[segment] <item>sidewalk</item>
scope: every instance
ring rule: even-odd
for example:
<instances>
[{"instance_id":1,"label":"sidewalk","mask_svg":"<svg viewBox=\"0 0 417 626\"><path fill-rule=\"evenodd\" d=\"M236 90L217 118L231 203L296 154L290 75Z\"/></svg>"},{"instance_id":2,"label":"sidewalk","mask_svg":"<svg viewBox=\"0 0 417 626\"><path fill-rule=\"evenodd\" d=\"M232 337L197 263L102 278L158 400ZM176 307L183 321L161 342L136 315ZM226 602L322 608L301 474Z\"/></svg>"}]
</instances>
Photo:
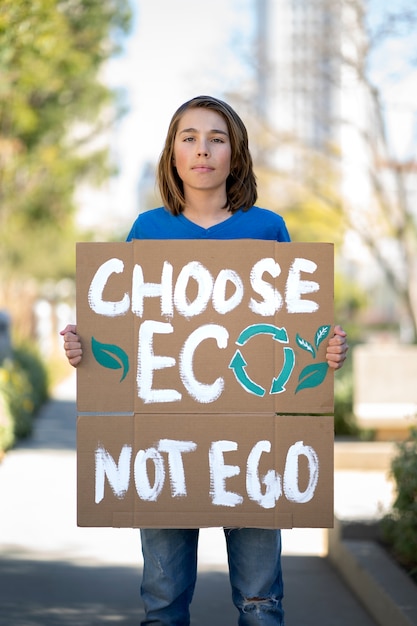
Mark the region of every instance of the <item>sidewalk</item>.
<instances>
[{"instance_id":1,"label":"sidewalk","mask_svg":"<svg viewBox=\"0 0 417 626\"><path fill-rule=\"evenodd\" d=\"M92 626L112 623L127 626L137 626L143 617L139 592L141 567L139 532L134 529L80 528L76 527L75 378L71 377L56 391L54 399L47 405L37 419L33 436L8 454L0 465L0 547L1 551L0 584L0 626ZM295 529L283 531L283 564L285 587L286 626L377 626L342 581L338 573L324 556L327 550L327 532L319 529ZM199 550L199 575L192 611L192 626L232 626L237 624L237 613L231 602L222 529L202 529ZM384 484L374 486L382 476L368 477L368 493L363 487L363 472L357 472L357 482L343 472L336 475L336 506L344 517L349 517L349 507L353 515L371 515L391 497Z\"/></svg>"}]
</instances>

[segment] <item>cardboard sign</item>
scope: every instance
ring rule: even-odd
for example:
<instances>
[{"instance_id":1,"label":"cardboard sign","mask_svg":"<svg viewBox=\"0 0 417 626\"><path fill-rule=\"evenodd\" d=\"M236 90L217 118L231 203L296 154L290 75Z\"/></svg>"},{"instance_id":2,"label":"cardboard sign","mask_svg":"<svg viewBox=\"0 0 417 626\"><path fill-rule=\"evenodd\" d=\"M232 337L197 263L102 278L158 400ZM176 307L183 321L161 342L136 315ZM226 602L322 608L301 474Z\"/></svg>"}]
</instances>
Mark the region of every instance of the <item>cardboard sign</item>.
<instances>
[{"instance_id":1,"label":"cardboard sign","mask_svg":"<svg viewBox=\"0 0 417 626\"><path fill-rule=\"evenodd\" d=\"M330 526L333 520L333 418L326 414L333 413L333 376L324 356L333 325L333 246L329 244L294 244L252 240L214 241L141 241L113 244L77 244L77 306L78 330L83 342L83 360L77 371L78 403L78 521L80 525L146 527L256 526L261 527Z\"/></svg>"}]
</instances>

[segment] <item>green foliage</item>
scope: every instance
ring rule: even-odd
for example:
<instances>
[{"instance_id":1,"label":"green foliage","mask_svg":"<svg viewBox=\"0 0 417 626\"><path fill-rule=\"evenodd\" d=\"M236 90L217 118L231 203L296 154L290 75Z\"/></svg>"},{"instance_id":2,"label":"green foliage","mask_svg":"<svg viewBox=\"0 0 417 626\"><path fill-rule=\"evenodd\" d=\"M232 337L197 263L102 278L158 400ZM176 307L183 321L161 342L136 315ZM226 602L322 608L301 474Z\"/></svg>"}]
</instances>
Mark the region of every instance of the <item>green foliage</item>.
<instances>
[{"instance_id":1,"label":"green foliage","mask_svg":"<svg viewBox=\"0 0 417 626\"><path fill-rule=\"evenodd\" d=\"M285 220L293 242L327 242L334 243L336 247L340 247L342 243L344 230L342 228L340 216L334 211L330 210L328 206L313 198L307 198L295 203L284 212Z\"/></svg>"},{"instance_id":2,"label":"green foliage","mask_svg":"<svg viewBox=\"0 0 417 626\"><path fill-rule=\"evenodd\" d=\"M335 320L341 320L344 328L348 334L350 344L360 342L364 340L363 334L364 330L363 323L360 321L361 315L366 309L369 304L369 296L357 281L352 281L345 274L335 271L334 299L335 311Z\"/></svg>"},{"instance_id":3,"label":"green foliage","mask_svg":"<svg viewBox=\"0 0 417 626\"><path fill-rule=\"evenodd\" d=\"M10 448L18 439L31 435L34 417L48 397L48 378L47 371L42 361L33 349L22 347L15 350L11 358L5 359L0 368L0 451Z\"/></svg>"},{"instance_id":4,"label":"green foliage","mask_svg":"<svg viewBox=\"0 0 417 626\"><path fill-rule=\"evenodd\" d=\"M353 412L353 380L352 369L350 365L350 361L347 361L342 369L335 374L335 381L334 385L335 393L335 408L334 412L335 424L335 434L338 436L351 436L360 437L360 430L356 422Z\"/></svg>"},{"instance_id":5,"label":"green foliage","mask_svg":"<svg viewBox=\"0 0 417 626\"><path fill-rule=\"evenodd\" d=\"M4 452L12 447L15 441L13 420L11 416L5 395L2 391L2 384L3 372L0 367L0 461Z\"/></svg>"},{"instance_id":6,"label":"green foliage","mask_svg":"<svg viewBox=\"0 0 417 626\"><path fill-rule=\"evenodd\" d=\"M116 95L101 83L98 77L102 64L118 50L117 35L127 30L130 17L127 0L2 0L0 7L0 203L0 266L4 273L20 272L39 277L59 276L64 273L69 246L73 247L72 229L73 193L77 182L88 179L98 183L106 178L111 171L107 150L92 148L92 141L104 124L102 113L117 115L122 106ZM38 261L45 257L60 261L52 264Z\"/></svg>"},{"instance_id":7,"label":"green foliage","mask_svg":"<svg viewBox=\"0 0 417 626\"><path fill-rule=\"evenodd\" d=\"M2 370L2 392L5 396L7 408L13 423L13 434L15 440L26 437L32 433L32 417L34 410L34 404L31 397L31 388L28 373L23 369L14 360L10 359L4 362Z\"/></svg>"},{"instance_id":8,"label":"green foliage","mask_svg":"<svg viewBox=\"0 0 417 626\"><path fill-rule=\"evenodd\" d=\"M307 149L300 158L299 166L302 176L285 211L285 219L293 241L306 242L329 242L334 244L337 252L343 243L346 230L346 225L343 215L343 208L339 190L340 186L340 174L336 165L338 156L332 150L333 159L329 159L318 153L311 154Z\"/></svg>"},{"instance_id":9,"label":"green foliage","mask_svg":"<svg viewBox=\"0 0 417 626\"><path fill-rule=\"evenodd\" d=\"M38 353L35 349L28 346L23 346L14 349L13 354L13 358L17 366L22 370L27 373L30 389L31 400L33 404L33 412L36 414L48 398L49 395L48 374L46 366L41 359Z\"/></svg>"},{"instance_id":10,"label":"green foliage","mask_svg":"<svg viewBox=\"0 0 417 626\"><path fill-rule=\"evenodd\" d=\"M397 493L392 512L383 518L381 526L383 539L388 545L398 562L404 566L417 583L417 428L412 428L408 439L398 445L398 454L392 463L391 470L396 486Z\"/></svg>"}]
</instances>

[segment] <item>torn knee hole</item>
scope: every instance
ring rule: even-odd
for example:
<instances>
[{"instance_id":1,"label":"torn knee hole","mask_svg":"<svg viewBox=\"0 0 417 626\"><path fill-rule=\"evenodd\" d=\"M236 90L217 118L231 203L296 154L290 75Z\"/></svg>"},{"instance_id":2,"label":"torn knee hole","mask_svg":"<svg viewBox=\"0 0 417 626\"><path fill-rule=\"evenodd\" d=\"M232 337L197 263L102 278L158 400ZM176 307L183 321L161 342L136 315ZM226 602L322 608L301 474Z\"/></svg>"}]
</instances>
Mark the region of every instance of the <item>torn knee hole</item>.
<instances>
[{"instance_id":1,"label":"torn knee hole","mask_svg":"<svg viewBox=\"0 0 417 626\"><path fill-rule=\"evenodd\" d=\"M269 612L274 611L278 604L278 600L274 597L266 597L254 596L256 597L244 598L243 600L242 609L244 613L253 611L257 613L262 612Z\"/></svg>"}]
</instances>

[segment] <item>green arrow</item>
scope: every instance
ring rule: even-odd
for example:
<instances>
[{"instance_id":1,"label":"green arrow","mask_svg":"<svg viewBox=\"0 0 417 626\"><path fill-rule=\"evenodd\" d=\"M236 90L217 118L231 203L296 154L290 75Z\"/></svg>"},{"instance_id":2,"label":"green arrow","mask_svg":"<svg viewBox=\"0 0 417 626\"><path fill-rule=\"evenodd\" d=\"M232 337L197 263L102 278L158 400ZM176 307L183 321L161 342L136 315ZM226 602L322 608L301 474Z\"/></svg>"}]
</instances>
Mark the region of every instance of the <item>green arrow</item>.
<instances>
[{"instance_id":1,"label":"green arrow","mask_svg":"<svg viewBox=\"0 0 417 626\"><path fill-rule=\"evenodd\" d=\"M258 396L263 397L265 393L264 389L252 381L247 374L244 368L245 368L247 364L245 360L239 350L237 350L232 359L228 367L233 370L236 378L240 385L249 392L253 394Z\"/></svg>"},{"instance_id":2,"label":"green arrow","mask_svg":"<svg viewBox=\"0 0 417 626\"><path fill-rule=\"evenodd\" d=\"M270 394L276 394L281 393L285 391L285 386L289 379L292 373L295 363L295 357L293 349L289 347L284 347L284 364L281 371L277 377L273 379Z\"/></svg>"},{"instance_id":3,"label":"green arrow","mask_svg":"<svg viewBox=\"0 0 417 626\"><path fill-rule=\"evenodd\" d=\"M274 340L284 343L288 343L288 336L285 328L281 328L270 324L255 324L250 326L249 326L241 332L236 342L237 345L243 345L252 337L256 335L263 334L271 334Z\"/></svg>"}]
</instances>

